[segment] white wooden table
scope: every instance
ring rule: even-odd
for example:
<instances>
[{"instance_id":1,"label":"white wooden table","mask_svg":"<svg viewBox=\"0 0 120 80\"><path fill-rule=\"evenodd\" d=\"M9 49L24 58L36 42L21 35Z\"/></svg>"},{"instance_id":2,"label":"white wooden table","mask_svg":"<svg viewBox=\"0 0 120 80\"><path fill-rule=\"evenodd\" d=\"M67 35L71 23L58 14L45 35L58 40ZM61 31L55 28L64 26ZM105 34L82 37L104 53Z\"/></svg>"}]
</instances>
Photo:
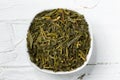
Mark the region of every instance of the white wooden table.
<instances>
[{"instance_id":1,"label":"white wooden table","mask_svg":"<svg viewBox=\"0 0 120 80\"><path fill-rule=\"evenodd\" d=\"M89 9L85 9L81 8L77 9L79 13L80 12L84 14L86 18L89 22L93 30L94 40L94 47L92 56L90 61L86 67L81 71L71 75L62 75L60 76L56 75L52 75L36 71L29 63L28 61L26 49L26 41L25 39L17 46L15 50L12 54L16 54L10 61L2 64L0 64L0 80L77 80L77 77L81 76L82 74L86 74L85 75L82 80L120 80L120 1L118 0L101 0L97 6L93 8ZM53 0L47 0L42 1L38 0L0 0L0 24L2 23L6 24L10 24L10 26L14 27L14 31L16 38L15 38L17 42L19 38L25 38L27 30L29 26L31 21L36 14L42 10L40 9L49 8L54 8L55 6L60 7L70 7L75 8L77 7L72 5L75 4L70 0L71 1L63 0L59 1L55 0L51 1ZM5 59L8 59L9 55L8 57L7 55ZM1 56L4 53L0 53ZM5 26L0 26L0 27L4 27ZM0 35L0 39L2 39L1 37ZM1 57L0 61L2 61Z\"/></svg>"}]
</instances>

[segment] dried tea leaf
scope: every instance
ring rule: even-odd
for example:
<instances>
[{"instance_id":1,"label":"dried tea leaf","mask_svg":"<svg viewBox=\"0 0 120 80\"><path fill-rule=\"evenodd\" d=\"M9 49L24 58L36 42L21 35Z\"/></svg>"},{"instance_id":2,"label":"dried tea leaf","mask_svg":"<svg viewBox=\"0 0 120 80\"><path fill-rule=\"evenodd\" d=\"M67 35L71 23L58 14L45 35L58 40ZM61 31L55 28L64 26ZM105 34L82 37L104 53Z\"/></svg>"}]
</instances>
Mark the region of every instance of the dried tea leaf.
<instances>
[{"instance_id":1,"label":"dried tea leaf","mask_svg":"<svg viewBox=\"0 0 120 80\"><path fill-rule=\"evenodd\" d=\"M71 10L65 9L59 8L61 9L58 9L46 10L36 15L32 22L28 31L27 38L27 43L28 51L30 56L30 60L40 68L43 69L51 70L55 72L62 71L70 71L75 69L83 65L86 60L86 58L90 48L90 42L91 42L88 25L83 15Z\"/></svg>"},{"instance_id":2,"label":"dried tea leaf","mask_svg":"<svg viewBox=\"0 0 120 80\"><path fill-rule=\"evenodd\" d=\"M28 36L27 39L29 41L30 49L32 49L33 39L31 33L29 32L27 36Z\"/></svg>"}]
</instances>

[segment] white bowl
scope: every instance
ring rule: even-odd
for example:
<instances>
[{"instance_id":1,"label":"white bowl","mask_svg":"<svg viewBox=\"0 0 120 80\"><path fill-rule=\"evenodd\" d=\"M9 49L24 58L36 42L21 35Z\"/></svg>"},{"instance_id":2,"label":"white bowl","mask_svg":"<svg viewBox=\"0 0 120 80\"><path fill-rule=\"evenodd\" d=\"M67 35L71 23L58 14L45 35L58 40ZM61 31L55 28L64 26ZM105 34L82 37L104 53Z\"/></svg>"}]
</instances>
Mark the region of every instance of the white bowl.
<instances>
[{"instance_id":1,"label":"white bowl","mask_svg":"<svg viewBox=\"0 0 120 80\"><path fill-rule=\"evenodd\" d=\"M57 72L53 72L52 70L41 69L34 64L34 63L30 61L30 57L28 56L29 57L29 61L31 65L39 71L46 72L44 73L57 74L69 74L79 71L84 68L89 61L91 57L93 48L93 39L92 30L89 23L87 24L89 24L88 28L89 26L89 31L91 40L90 47L87 57L87 59L82 66L79 67L71 71L64 71L66 72L61 71Z\"/></svg>"}]
</instances>

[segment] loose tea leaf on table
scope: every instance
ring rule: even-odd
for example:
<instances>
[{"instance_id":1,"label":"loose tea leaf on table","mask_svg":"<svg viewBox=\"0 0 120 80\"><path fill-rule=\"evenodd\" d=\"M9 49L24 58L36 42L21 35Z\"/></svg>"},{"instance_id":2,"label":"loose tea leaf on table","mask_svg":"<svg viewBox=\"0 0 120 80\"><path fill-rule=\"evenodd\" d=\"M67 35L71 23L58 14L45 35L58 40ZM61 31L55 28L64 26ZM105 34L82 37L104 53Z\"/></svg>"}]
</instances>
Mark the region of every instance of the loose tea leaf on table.
<instances>
[{"instance_id":1,"label":"loose tea leaf on table","mask_svg":"<svg viewBox=\"0 0 120 80\"><path fill-rule=\"evenodd\" d=\"M27 38L27 43L28 51L30 58L30 60L40 68L43 69L51 70L55 72L62 71L70 71L75 69L83 65L86 60L86 58L90 48L90 41L91 41L89 32L88 25L83 15L71 10L65 9L59 8L61 9L58 9L46 10L36 15L31 24L28 31Z\"/></svg>"}]
</instances>

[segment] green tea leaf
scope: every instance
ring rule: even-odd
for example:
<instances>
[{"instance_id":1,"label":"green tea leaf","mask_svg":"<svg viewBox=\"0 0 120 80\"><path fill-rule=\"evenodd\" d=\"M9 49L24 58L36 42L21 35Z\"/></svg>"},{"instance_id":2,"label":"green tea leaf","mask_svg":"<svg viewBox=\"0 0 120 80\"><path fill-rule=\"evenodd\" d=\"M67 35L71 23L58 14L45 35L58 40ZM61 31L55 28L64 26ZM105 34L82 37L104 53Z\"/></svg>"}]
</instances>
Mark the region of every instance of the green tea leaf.
<instances>
[{"instance_id":1,"label":"green tea leaf","mask_svg":"<svg viewBox=\"0 0 120 80\"><path fill-rule=\"evenodd\" d=\"M83 65L86 60L90 47L91 39L90 37L88 25L83 15L71 10L59 8L59 9L46 10L36 15L32 22L28 31L27 38L27 46L30 58L30 60L40 68L43 69L51 70L55 72L62 71L70 71L75 69Z\"/></svg>"}]
</instances>

